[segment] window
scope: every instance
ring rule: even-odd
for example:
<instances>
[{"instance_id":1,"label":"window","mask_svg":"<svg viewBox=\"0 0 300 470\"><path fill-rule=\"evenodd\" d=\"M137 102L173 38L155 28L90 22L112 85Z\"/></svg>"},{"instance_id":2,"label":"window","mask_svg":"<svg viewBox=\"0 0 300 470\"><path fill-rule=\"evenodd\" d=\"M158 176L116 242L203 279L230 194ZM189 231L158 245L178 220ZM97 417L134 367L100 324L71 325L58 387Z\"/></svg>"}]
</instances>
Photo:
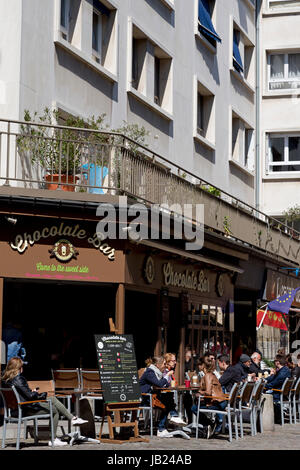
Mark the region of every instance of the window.
<instances>
[{"instance_id":1,"label":"window","mask_svg":"<svg viewBox=\"0 0 300 470\"><path fill-rule=\"evenodd\" d=\"M254 129L241 118L233 112L232 117L232 160L238 163L245 168L252 170L254 166Z\"/></svg>"},{"instance_id":2,"label":"window","mask_svg":"<svg viewBox=\"0 0 300 470\"><path fill-rule=\"evenodd\" d=\"M146 97L146 98L167 111L171 111L172 103L172 77L171 73L172 65L172 60L170 56L142 32L137 26L133 25L131 69L131 87Z\"/></svg>"},{"instance_id":3,"label":"window","mask_svg":"<svg viewBox=\"0 0 300 470\"><path fill-rule=\"evenodd\" d=\"M116 9L110 9L103 4L100 0L93 0L92 21L92 42L91 46L93 59L98 63L114 73L116 69L116 27L115 23L116 13Z\"/></svg>"},{"instance_id":4,"label":"window","mask_svg":"<svg viewBox=\"0 0 300 470\"><path fill-rule=\"evenodd\" d=\"M203 115L204 107L204 96L202 95L198 91L197 98L197 133L200 134L203 132L204 124L204 119Z\"/></svg>"},{"instance_id":5,"label":"window","mask_svg":"<svg viewBox=\"0 0 300 470\"><path fill-rule=\"evenodd\" d=\"M92 35L92 47L94 55L98 57L101 57L102 40L102 18L100 12L94 9L93 14Z\"/></svg>"},{"instance_id":6,"label":"window","mask_svg":"<svg viewBox=\"0 0 300 470\"><path fill-rule=\"evenodd\" d=\"M299 8L300 6L300 0L269 0L269 9L284 9Z\"/></svg>"},{"instance_id":7,"label":"window","mask_svg":"<svg viewBox=\"0 0 300 470\"><path fill-rule=\"evenodd\" d=\"M239 73L241 77L247 81L250 85L254 86L255 82L255 72L254 49L254 45L247 35L234 24L233 29L233 51L232 63L233 69Z\"/></svg>"},{"instance_id":8,"label":"window","mask_svg":"<svg viewBox=\"0 0 300 470\"><path fill-rule=\"evenodd\" d=\"M269 54L268 67L269 86L269 90L280 90L295 89L300 88L300 53L299 52L295 53L289 53Z\"/></svg>"},{"instance_id":9,"label":"window","mask_svg":"<svg viewBox=\"0 0 300 470\"><path fill-rule=\"evenodd\" d=\"M199 82L197 82L196 99L196 137L200 136L204 138L214 145L215 141L215 102L213 93L209 90L202 84Z\"/></svg>"},{"instance_id":10,"label":"window","mask_svg":"<svg viewBox=\"0 0 300 470\"><path fill-rule=\"evenodd\" d=\"M154 102L159 105L161 104L160 87L160 77L161 79L160 70L160 59L157 57L155 57L154 66Z\"/></svg>"},{"instance_id":11,"label":"window","mask_svg":"<svg viewBox=\"0 0 300 470\"><path fill-rule=\"evenodd\" d=\"M268 137L268 170L270 173L287 172L295 172L300 171L300 135L290 135L270 134Z\"/></svg>"},{"instance_id":12,"label":"window","mask_svg":"<svg viewBox=\"0 0 300 470\"><path fill-rule=\"evenodd\" d=\"M69 40L69 19L70 11L69 0L61 0L60 20L60 28L63 39L68 40Z\"/></svg>"},{"instance_id":13,"label":"window","mask_svg":"<svg viewBox=\"0 0 300 470\"><path fill-rule=\"evenodd\" d=\"M217 42L221 42L221 38L217 33L213 25L212 19L212 15L214 8L215 4L215 0L198 0L198 29L202 36L208 41L215 47Z\"/></svg>"},{"instance_id":14,"label":"window","mask_svg":"<svg viewBox=\"0 0 300 470\"><path fill-rule=\"evenodd\" d=\"M240 39L240 31L235 29L233 31L233 67L239 72L243 72L244 70L243 62L241 56L240 49L239 51Z\"/></svg>"}]
</instances>

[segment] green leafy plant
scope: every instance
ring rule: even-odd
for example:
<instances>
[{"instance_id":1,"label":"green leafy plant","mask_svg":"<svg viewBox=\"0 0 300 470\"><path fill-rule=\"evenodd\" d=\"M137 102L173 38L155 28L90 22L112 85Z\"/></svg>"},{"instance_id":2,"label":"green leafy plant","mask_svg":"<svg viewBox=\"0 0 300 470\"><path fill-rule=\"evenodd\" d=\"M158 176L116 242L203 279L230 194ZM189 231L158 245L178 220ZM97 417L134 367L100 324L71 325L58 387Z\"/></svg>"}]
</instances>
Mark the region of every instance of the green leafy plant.
<instances>
[{"instance_id":1,"label":"green leafy plant","mask_svg":"<svg viewBox=\"0 0 300 470\"><path fill-rule=\"evenodd\" d=\"M232 235L232 232L230 228L230 222L228 216L224 216L223 225L224 230L227 235Z\"/></svg>"},{"instance_id":2,"label":"green leafy plant","mask_svg":"<svg viewBox=\"0 0 300 470\"><path fill-rule=\"evenodd\" d=\"M220 197L221 195L221 191L213 186L205 184L207 185L204 185L204 184L200 187L203 189L213 195L217 197Z\"/></svg>"},{"instance_id":3,"label":"green leafy plant","mask_svg":"<svg viewBox=\"0 0 300 470\"><path fill-rule=\"evenodd\" d=\"M17 138L17 144L20 154L28 153L32 164L42 166L47 171L53 173L70 174L79 172L88 148L105 142L106 138L103 134L89 132L79 129L89 129L97 131L101 131L105 115L104 114L96 118L93 116L85 120L79 117L68 116L64 121L64 127L61 128L55 127L60 118L60 114L58 110L51 110L45 107L42 116L35 112L31 115L29 111L25 109L24 116L24 120L29 124L22 124L20 128L20 133ZM45 125L46 126L38 126L33 123ZM67 127L73 127L77 130L67 128Z\"/></svg>"}]
</instances>

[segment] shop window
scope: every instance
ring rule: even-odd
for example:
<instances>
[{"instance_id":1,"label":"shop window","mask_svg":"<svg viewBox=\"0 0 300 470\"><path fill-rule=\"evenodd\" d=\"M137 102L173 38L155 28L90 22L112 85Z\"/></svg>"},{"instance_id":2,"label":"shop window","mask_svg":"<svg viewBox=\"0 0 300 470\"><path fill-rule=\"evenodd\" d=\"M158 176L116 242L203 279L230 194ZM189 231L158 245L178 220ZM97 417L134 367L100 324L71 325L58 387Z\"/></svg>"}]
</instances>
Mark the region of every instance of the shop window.
<instances>
[{"instance_id":1,"label":"shop window","mask_svg":"<svg viewBox=\"0 0 300 470\"><path fill-rule=\"evenodd\" d=\"M268 161L267 165L267 169L269 173L295 172L300 172L300 135L285 135L271 134L267 136L268 147L267 157Z\"/></svg>"}]
</instances>

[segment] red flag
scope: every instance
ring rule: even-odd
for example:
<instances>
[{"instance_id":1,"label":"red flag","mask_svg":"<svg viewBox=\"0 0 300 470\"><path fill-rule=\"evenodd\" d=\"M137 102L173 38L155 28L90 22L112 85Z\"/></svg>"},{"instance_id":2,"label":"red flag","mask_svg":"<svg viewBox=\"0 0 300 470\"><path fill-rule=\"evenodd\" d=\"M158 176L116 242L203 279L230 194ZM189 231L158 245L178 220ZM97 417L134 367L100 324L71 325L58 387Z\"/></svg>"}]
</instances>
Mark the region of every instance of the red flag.
<instances>
[{"instance_id":1,"label":"red flag","mask_svg":"<svg viewBox=\"0 0 300 470\"><path fill-rule=\"evenodd\" d=\"M281 313L280 312L270 311L268 310L265 316L263 323L265 325L270 326L275 328L279 328L283 330L288 331L288 329ZM265 312L265 310L260 310L260 308L257 312L257 326L259 326L263 316Z\"/></svg>"}]
</instances>

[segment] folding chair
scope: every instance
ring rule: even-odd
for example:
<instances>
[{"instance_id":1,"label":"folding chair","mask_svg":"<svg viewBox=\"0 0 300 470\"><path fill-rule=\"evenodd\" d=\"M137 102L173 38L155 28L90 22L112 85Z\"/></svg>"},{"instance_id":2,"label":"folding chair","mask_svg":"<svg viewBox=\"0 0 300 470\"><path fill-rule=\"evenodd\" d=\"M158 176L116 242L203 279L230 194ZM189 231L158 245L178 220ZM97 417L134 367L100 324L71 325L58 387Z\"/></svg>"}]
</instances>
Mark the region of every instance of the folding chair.
<instances>
[{"instance_id":1,"label":"folding chair","mask_svg":"<svg viewBox=\"0 0 300 470\"><path fill-rule=\"evenodd\" d=\"M293 391L293 409L294 419L294 423L297 424L297 409L298 407L298 411L299 421L300 419L300 376L296 381Z\"/></svg>"},{"instance_id":2,"label":"folding chair","mask_svg":"<svg viewBox=\"0 0 300 470\"><path fill-rule=\"evenodd\" d=\"M52 404L51 400L37 400L26 402L21 402L19 395L14 386L10 388L0 388L0 393L3 399L4 411L3 436L2 439L2 448L5 448L6 433L7 423L17 423L17 434L16 449L19 450L20 448L21 424L30 421L34 421L34 439L36 446L38 441L38 419L50 419L51 438L52 446L53 448L54 434L53 419ZM50 412L41 414L24 415L23 405L27 405L33 403L39 403L46 402L49 401Z\"/></svg>"},{"instance_id":3,"label":"folding chair","mask_svg":"<svg viewBox=\"0 0 300 470\"><path fill-rule=\"evenodd\" d=\"M274 391L280 393L280 397L279 401L274 402L274 405L280 407L281 420L281 424L283 427L284 423L284 405L288 405L288 411L290 424L292 424L292 393L293 385L295 380L292 376L292 378L286 378L283 384L281 389L271 389Z\"/></svg>"},{"instance_id":4,"label":"folding chair","mask_svg":"<svg viewBox=\"0 0 300 470\"><path fill-rule=\"evenodd\" d=\"M198 400L197 415L197 424L199 420L199 413L209 413L220 414L224 415L227 419L229 430L229 441L232 442L232 423L231 418L234 417L235 435L236 439L238 439L238 422L239 408L237 402L240 385L239 383L235 383L233 386L227 399L228 403L225 410L213 410L206 408L200 408L201 404L201 399L205 398L204 396L200 396ZM196 428L196 438L198 438L198 425Z\"/></svg>"}]
</instances>

